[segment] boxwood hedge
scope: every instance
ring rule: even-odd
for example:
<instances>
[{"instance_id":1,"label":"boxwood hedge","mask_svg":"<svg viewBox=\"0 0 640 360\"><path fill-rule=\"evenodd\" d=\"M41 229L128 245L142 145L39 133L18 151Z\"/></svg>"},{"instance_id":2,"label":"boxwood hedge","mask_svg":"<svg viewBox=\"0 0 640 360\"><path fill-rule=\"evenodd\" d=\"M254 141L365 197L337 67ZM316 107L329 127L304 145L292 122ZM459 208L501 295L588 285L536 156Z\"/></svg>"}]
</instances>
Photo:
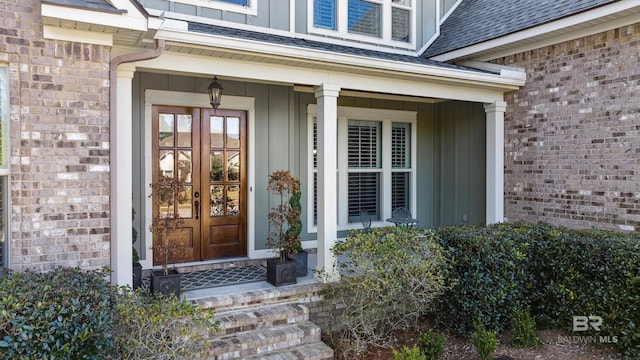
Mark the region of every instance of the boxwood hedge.
<instances>
[{"instance_id":1,"label":"boxwood hedge","mask_svg":"<svg viewBox=\"0 0 640 360\"><path fill-rule=\"evenodd\" d=\"M508 327L517 308L521 306L530 306L538 324L544 327L563 328L572 332L573 316L600 316L603 320L599 333L594 330L575 334L582 336L607 336L612 345L629 358L638 358L640 354L640 238L638 234L603 230L574 230L542 224L515 223L511 224L498 224L486 227L445 227L435 230L440 242L450 260L446 290L439 298L434 315L435 322L456 332L468 335L474 319L479 319L489 328L502 330Z\"/></svg>"}]
</instances>

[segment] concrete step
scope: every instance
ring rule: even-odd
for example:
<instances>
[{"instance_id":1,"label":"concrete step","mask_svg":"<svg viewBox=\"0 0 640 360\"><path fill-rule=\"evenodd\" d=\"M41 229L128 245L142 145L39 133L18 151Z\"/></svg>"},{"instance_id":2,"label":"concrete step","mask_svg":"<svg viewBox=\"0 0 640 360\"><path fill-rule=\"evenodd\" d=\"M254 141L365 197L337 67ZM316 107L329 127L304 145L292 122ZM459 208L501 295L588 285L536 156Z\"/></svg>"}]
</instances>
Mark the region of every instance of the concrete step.
<instances>
[{"instance_id":1,"label":"concrete step","mask_svg":"<svg viewBox=\"0 0 640 360\"><path fill-rule=\"evenodd\" d=\"M191 302L199 306L203 309L212 309L217 313L228 310L236 310L276 304L295 302L302 303L313 301L317 301L322 298L320 294L325 284L317 283L309 283L307 284L298 284L262 290L243 291L241 292L223 295L214 295L197 298L188 298Z\"/></svg>"},{"instance_id":2,"label":"concrete step","mask_svg":"<svg viewBox=\"0 0 640 360\"><path fill-rule=\"evenodd\" d=\"M335 351L322 342L315 342L317 343L307 344L287 349L278 350L265 354L259 354L247 357L245 360L333 360Z\"/></svg>"},{"instance_id":3,"label":"concrete step","mask_svg":"<svg viewBox=\"0 0 640 360\"><path fill-rule=\"evenodd\" d=\"M320 341L321 329L311 322L305 321L306 322L283 325L267 328L262 328L250 331L221 336L210 340L209 347L208 359L215 360L240 359L252 356L265 356L269 353L280 350L288 349L308 344L312 344Z\"/></svg>"},{"instance_id":4,"label":"concrete step","mask_svg":"<svg viewBox=\"0 0 640 360\"><path fill-rule=\"evenodd\" d=\"M215 318L219 325L219 330L216 337L264 328L296 323L301 323L309 320L309 309L303 305L295 303L286 303L238 310L230 310L216 313Z\"/></svg>"}]
</instances>

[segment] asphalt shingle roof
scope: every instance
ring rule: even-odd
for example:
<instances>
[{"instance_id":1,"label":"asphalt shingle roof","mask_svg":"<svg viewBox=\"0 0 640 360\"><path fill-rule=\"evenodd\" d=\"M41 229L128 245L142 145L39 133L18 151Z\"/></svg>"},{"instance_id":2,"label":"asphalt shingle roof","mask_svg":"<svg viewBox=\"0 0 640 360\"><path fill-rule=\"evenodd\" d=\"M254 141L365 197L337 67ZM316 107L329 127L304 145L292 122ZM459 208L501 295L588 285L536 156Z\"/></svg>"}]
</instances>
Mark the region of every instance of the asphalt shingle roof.
<instances>
[{"instance_id":1,"label":"asphalt shingle roof","mask_svg":"<svg viewBox=\"0 0 640 360\"><path fill-rule=\"evenodd\" d=\"M440 35L428 49L423 53L423 57L430 57L500 37L582 12L620 0L463 0L460 4L441 26Z\"/></svg>"},{"instance_id":2,"label":"asphalt shingle roof","mask_svg":"<svg viewBox=\"0 0 640 360\"><path fill-rule=\"evenodd\" d=\"M403 62L424 65L486 73L487 72L461 66L445 63L416 56L389 53L321 42L289 37L224 27L220 26L190 22L187 30L199 33L211 34L229 37L246 39L264 42L310 49L322 50L342 54L353 55L379 59Z\"/></svg>"},{"instance_id":3,"label":"asphalt shingle roof","mask_svg":"<svg viewBox=\"0 0 640 360\"><path fill-rule=\"evenodd\" d=\"M117 9L106 0L44 0L41 2L45 3L72 7L85 9L106 11L111 12L121 12L121 10Z\"/></svg>"}]
</instances>

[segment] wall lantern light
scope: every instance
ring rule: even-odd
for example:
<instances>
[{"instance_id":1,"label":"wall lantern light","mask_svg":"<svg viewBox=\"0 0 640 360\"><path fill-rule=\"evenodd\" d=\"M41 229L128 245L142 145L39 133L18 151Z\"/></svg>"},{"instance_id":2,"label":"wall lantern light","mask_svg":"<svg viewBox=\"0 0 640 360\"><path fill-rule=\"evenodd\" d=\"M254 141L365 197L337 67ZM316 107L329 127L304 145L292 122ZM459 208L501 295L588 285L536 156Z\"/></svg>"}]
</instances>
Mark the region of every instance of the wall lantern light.
<instances>
[{"instance_id":1,"label":"wall lantern light","mask_svg":"<svg viewBox=\"0 0 640 360\"><path fill-rule=\"evenodd\" d=\"M213 109L217 109L221 103L221 99L223 90L223 87L219 84L217 80L217 76L214 76L213 80L208 87L208 91L211 107L212 105Z\"/></svg>"}]
</instances>

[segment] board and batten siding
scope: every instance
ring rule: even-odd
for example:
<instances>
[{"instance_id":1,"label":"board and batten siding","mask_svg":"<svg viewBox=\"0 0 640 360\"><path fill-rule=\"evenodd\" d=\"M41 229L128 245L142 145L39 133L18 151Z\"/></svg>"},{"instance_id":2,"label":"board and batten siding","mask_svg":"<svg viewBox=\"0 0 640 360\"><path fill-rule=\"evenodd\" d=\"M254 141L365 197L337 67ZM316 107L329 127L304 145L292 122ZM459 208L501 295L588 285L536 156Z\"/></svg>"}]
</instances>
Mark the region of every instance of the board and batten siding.
<instances>
[{"instance_id":1,"label":"board and batten siding","mask_svg":"<svg viewBox=\"0 0 640 360\"><path fill-rule=\"evenodd\" d=\"M481 224L484 220L484 179L485 117L482 105L460 102L448 102L436 104L342 96L338 100L338 106L413 111L417 111L417 154L412 154L417 159L417 216L420 228L459 223L463 223L462 216L467 214L469 224ZM269 230L267 214L276 199L269 196L266 190L269 173L281 169L288 169L301 179L302 197L303 241L316 239L316 233L310 233L307 229L308 189L312 184L312 179L308 179L308 136L307 105L317 103L313 93L294 92L292 87L222 80L226 95L255 97L255 144L248 144L255 148L255 163L249 165L255 173L255 245L257 250L264 249ZM163 74L136 72L133 81L133 166L132 170L134 206L137 214L134 223L141 244L146 244L144 217L147 186L144 181L144 161L144 94L147 89L200 93L204 93L211 79ZM144 256L143 245L139 245L139 253ZM342 231L339 236L346 236L348 232Z\"/></svg>"}]
</instances>

